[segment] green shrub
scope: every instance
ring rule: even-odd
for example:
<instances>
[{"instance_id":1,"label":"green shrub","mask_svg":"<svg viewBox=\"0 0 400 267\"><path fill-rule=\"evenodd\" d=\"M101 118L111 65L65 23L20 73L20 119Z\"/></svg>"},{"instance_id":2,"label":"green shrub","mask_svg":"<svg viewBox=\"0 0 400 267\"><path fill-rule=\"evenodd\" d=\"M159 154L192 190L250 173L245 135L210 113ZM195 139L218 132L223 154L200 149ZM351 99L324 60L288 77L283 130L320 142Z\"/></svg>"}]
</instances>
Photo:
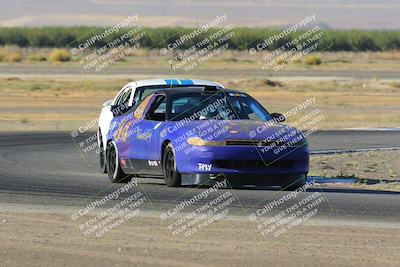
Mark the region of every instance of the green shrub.
<instances>
[{"instance_id":1,"label":"green shrub","mask_svg":"<svg viewBox=\"0 0 400 267\"><path fill-rule=\"evenodd\" d=\"M396 88L400 88L400 82L390 82L389 85Z\"/></svg>"},{"instance_id":2,"label":"green shrub","mask_svg":"<svg viewBox=\"0 0 400 267\"><path fill-rule=\"evenodd\" d=\"M28 56L29 61L30 60L33 61L45 61L47 60L46 56L42 55L44 54L39 53L35 53Z\"/></svg>"},{"instance_id":3,"label":"green shrub","mask_svg":"<svg viewBox=\"0 0 400 267\"><path fill-rule=\"evenodd\" d=\"M26 84L28 85L24 86L26 90L31 91L36 91L42 89L42 87L38 84Z\"/></svg>"},{"instance_id":4,"label":"green shrub","mask_svg":"<svg viewBox=\"0 0 400 267\"><path fill-rule=\"evenodd\" d=\"M2 50L0 48L0 62L3 61L6 56L6 53Z\"/></svg>"},{"instance_id":5,"label":"green shrub","mask_svg":"<svg viewBox=\"0 0 400 267\"><path fill-rule=\"evenodd\" d=\"M276 62L277 65L283 65L287 64L287 61L283 58L282 57L278 57L275 62Z\"/></svg>"},{"instance_id":6,"label":"green shrub","mask_svg":"<svg viewBox=\"0 0 400 267\"><path fill-rule=\"evenodd\" d=\"M22 54L18 52L12 52L8 54L3 58L3 61L10 62L20 62L22 59Z\"/></svg>"},{"instance_id":7,"label":"green shrub","mask_svg":"<svg viewBox=\"0 0 400 267\"><path fill-rule=\"evenodd\" d=\"M65 49L55 49L50 53L49 58L49 60L53 62L63 62L70 61L71 59L71 54L69 50Z\"/></svg>"},{"instance_id":8,"label":"green shrub","mask_svg":"<svg viewBox=\"0 0 400 267\"><path fill-rule=\"evenodd\" d=\"M0 45L17 45L21 47L31 46L32 47L62 47L71 48L76 47L86 41L96 34L102 34L108 27L100 27L80 26L78 27L34 27L30 28L8 27L0 28ZM390 30L323 30L325 34L318 40L319 44L318 51L383 51L400 49L400 31ZM246 50L255 46L272 36L280 33L284 29L256 28L237 27L231 29L235 33L228 41L230 50ZM194 28L182 28L161 27L157 28L144 28L143 30L146 34L139 40L141 48L149 48L160 49L175 41L185 34L189 34L195 30ZM221 29L213 28L205 32L185 41L179 48L186 49L194 45L215 33ZM112 34L104 39L96 41L91 48L99 48L130 31L130 28L126 28ZM300 30L295 33L290 34L268 46L267 50L273 50L307 31L308 30Z\"/></svg>"},{"instance_id":9,"label":"green shrub","mask_svg":"<svg viewBox=\"0 0 400 267\"><path fill-rule=\"evenodd\" d=\"M273 81L268 79L264 79L266 80L263 80L263 83L268 86L275 87L282 87L282 83L278 81Z\"/></svg>"},{"instance_id":10,"label":"green shrub","mask_svg":"<svg viewBox=\"0 0 400 267\"><path fill-rule=\"evenodd\" d=\"M312 54L314 55L309 55L304 58L304 60L305 64L310 65L320 65L322 62L322 60L320 56L316 54Z\"/></svg>"}]
</instances>

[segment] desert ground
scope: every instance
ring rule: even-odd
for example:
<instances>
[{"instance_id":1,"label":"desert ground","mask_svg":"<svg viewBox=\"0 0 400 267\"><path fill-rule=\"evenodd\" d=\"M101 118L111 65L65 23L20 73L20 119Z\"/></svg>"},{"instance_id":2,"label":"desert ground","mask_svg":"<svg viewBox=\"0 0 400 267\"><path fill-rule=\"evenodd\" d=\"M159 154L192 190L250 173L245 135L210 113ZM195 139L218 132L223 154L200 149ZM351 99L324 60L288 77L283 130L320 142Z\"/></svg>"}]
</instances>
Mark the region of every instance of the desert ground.
<instances>
[{"instance_id":1,"label":"desert ground","mask_svg":"<svg viewBox=\"0 0 400 267\"><path fill-rule=\"evenodd\" d=\"M365 225L318 222L308 223L294 228L283 236L278 238L266 238L257 233L249 221L236 217L228 217L209 226L201 232L187 238L173 236L154 214L148 214L133 219L98 239L92 239L84 236L70 218L68 213L59 208L39 211L27 208L3 207L0 216L1 234L0 253L4 266L74 266L78 265L93 266L105 265L114 266L256 266L264 265L279 266L397 266L400 259L399 249L400 237L398 226L366 224Z\"/></svg>"}]
</instances>

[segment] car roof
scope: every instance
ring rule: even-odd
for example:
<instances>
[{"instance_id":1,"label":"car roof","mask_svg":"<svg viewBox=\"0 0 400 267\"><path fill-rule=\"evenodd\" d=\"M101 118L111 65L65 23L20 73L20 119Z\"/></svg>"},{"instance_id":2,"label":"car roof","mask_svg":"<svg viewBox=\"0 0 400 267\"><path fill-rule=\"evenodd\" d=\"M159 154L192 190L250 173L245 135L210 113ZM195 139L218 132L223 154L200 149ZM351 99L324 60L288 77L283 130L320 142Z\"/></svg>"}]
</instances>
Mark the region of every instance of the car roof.
<instances>
[{"instance_id":1,"label":"car roof","mask_svg":"<svg viewBox=\"0 0 400 267\"><path fill-rule=\"evenodd\" d=\"M163 93L161 94L171 95L178 94L195 93L199 93L206 92L210 93L215 92L215 93L219 92L232 93L246 93L236 90L223 88L207 87L209 86L203 87L198 86L200 87L187 87L183 90L179 88L173 88L166 90L158 90L152 93L154 94Z\"/></svg>"},{"instance_id":2,"label":"car roof","mask_svg":"<svg viewBox=\"0 0 400 267\"><path fill-rule=\"evenodd\" d=\"M132 82L126 85L125 87L130 86L137 88L139 87L150 86L158 86L156 85L169 86L174 87L182 85L183 86L197 86L195 85L204 86L213 86L223 88L223 86L219 83L207 80L194 79L174 78L162 78L158 79L154 79L140 80Z\"/></svg>"}]
</instances>

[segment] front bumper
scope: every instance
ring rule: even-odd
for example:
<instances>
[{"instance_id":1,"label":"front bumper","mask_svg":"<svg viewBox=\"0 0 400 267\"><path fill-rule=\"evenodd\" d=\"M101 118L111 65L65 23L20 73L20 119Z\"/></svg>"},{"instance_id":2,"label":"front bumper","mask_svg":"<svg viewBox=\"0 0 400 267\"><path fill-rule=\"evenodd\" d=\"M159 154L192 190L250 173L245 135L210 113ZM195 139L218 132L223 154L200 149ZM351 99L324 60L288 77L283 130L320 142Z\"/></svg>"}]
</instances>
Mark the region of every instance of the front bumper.
<instances>
[{"instance_id":1,"label":"front bumper","mask_svg":"<svg viewBox=\"0 0 400 267\"><path fill-rule=\"evenodd\" d=\"M283 187L291 185L292 186L297 184L302 185L306 184L307 174L301 174L279 175L267 175L259 174L255 175L237 174L227 174L229 175L221 174L216 175L214 174L203 174L185 173L187 174L182 174L181 185L204 185L211 186L215 184L219 181L226 180L228 181L227 188L245 185L268 186L279 186Z\"/></svg>"},{"instance_id":2,"label":"front bumper","mask_svg":"<svg viewBox=\"0 0 400 267\"><path fill-rule=\"evenodd\" d=\"M204 174L212 176L216 176L222 174L230 176L235 175L241 176L246 175L267 177L286 176L292 176L296 175L307 174L309 169L309 146L297 147L287 147L279 152L272 150L264 151L260 148L255 146L190 146L190 150L180 151L176 152L177 167L178 171L183 174Z\"/></svg>"}]
</instances>

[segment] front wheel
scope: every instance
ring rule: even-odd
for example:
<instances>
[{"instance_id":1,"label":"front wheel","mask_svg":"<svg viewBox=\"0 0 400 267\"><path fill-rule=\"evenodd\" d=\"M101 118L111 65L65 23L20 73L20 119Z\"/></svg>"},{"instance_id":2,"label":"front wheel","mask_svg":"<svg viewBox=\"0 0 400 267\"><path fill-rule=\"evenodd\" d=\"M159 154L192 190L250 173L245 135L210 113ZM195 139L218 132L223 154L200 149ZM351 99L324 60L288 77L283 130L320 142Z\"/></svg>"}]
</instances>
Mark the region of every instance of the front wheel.
<instances>
[{"instance_id":1,"label":"front wheel","mask_svg":"<svg viewBox=\"0 0 400 267\"><path fill-rule=\"evenodd\" d=\"M307 180L307 175L303 175L305 176L298 177L298 176L294 178L287 184L281 186L281 189L284 191L294 191L300 188L306 184Z\"/></svg>"},{"instance_id":2,"label":"front wheel","mask_svg":"<svg viewBox=\"0 0 400 267\"><path fill-rule=\"evenodd\" d=\"M125 183L130 181L131 180L131 176L124 173L124 172L121 167L117 149L113 143L109 143L109 144L106 151L107 169L108 176L112 183Z\"/></svg>"},{"instance_id":3,"label":"front wheel","mask_svg":"<svg viewBox=\"0 0 400 267\"><path fill-rule=\"evenodd\" d=\"M170 187L174 187L181 186L181 174L177 171L176 164L173 147L172 144L168 144L165 149L163 155L163 159L162 163L163 163L164 178L167 186Z\"/></svg>"}]
</instances>

